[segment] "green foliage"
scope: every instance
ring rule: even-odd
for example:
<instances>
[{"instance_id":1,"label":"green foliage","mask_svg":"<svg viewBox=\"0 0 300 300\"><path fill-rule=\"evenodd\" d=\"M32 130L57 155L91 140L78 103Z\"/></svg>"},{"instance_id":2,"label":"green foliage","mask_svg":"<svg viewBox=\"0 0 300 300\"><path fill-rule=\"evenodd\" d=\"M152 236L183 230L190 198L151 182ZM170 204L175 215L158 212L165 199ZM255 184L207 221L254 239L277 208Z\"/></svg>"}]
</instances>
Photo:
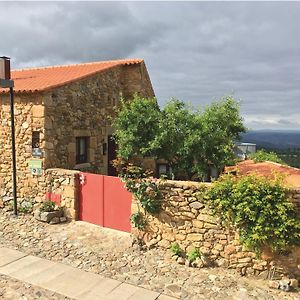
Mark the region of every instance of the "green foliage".
<instances>
[{"instance_id":1,"label":"green foliage","mask_svg":"<svg viewBox=\"0 0 300 300\"><path fill-rule=\"evenodd\" d=\"M127 190L133 194L136 198L141 206L147 213L154 214L159 212L161 208L161 203L159 200L160 192L156 184L156 179L149 177L149 173L143 172L142 168L129 164L126 171L121 174L121 178L125 183Z\"/></svg>"},{"instance_id":2,"label":"green foliage","mask_svg":"<svg viewBox=\"0 0 300 300\"><path fill-rule=\"evenodd\" d=\"M152 143L158 131L159 125L160 110L158 105L156 99L139 98L136 94L130 102L121 101L121 105L116 110L117 117L113 119L113 127L116 129L114 135L118 145L117 153L121 158L129 159L136 155L151 156L155 154L155 149Z\"/></svg>"},{"instance_id":3,"label":"green foliage","mask_svg":"<svg viewBox=\"0 0 300 300\"><path fill-rule=\"evenodd\" d=\"M140 230L144 230L146 225L147 225L147 222L144 217L142 213L139 212L137 213L132 214L130 219L131 223L133 226L134 227L139 229Z\"/></svg>"},{"instance_id":4,"label":"green foliage","mask_svg":"<svg viewBox=\"0 0 300 300\"><path fill-rule=\"evenodd\" d=\"M21 202L18 208L18 211L22 213L31 213L33 209L33 203L31 201L25 200Z\"/></svg>"},{"instance_id":5,"label":"green foliage","mask_svg":"<svg viewBox=\"0 0 300 300\"><path fill-rule=\"evenodd\" d=\"M257 152L253 153L252 152L249 156L250 159L254 160L254 162L262 162L269 161L278 163L282 164L286 164L285 163L275 152L268 152L264 150L258 150Z\"/></svg>"},{"instance_id":6,"label":"green foliage","mask_svg":"<svg viewBox=\"0 0 300 300\"><path fill-rule=\"evenodd\" d=\"M7 206L7 210L9 211L13 211L14 207L14 201L13 200L9 200Z\"/></svg>"},{"instance_id":7,"label":"green foliage","mask_svg":"<svg viewBox=\"0 0 300 300\"><path fill-rule=\"evenodd\" d=\"M55 202L48 200L50 201L45 201L41 203L40 210L42 212L51 212L55 210Z\"/></svg>"},{"instance_id":8,"label":"green foliage","mask_svg":"<svg viewBox=\"0 0 300 300\"><path fill-rule=\"evenodd\" d=\"M188 260L192 262L196 260L196 258L200 258L201 256L201 252L198 250L200 249L194 248L189 252L188 251L187 256Z\"/></svg>"},{"instance_id":9,"label":"green foliage","mask_svg":"<svg viewBox=\"0 0 300 300\"><path fill-rule=\"evenodd\" d=\"M170 251L174 254L178 256L182 256L183 255L183 251L180 247L178 243L176 242L177 243L172 243L170 247Z\"/></svg>"},{"instance_id":10,"label":"green foliage","mask_svg":"<svg viewBox=\"0 0 300 300\"><path fill-rule=\"evenodd\" d=\"M240 240L247 247L259 253L263 246L268 246L274 250L278 250L283 249L290 245L300 244L300 221L299 214L287 197L287 190L282 183L282 179L278 178L271 180L266 178L253 175L237 178L231 175L225 175L213 184L212 188L208 190L206 197L207 201L214 212L221 217L221 219L233 225L239 230Z\"/></svg>"},{"instance_id":11,"label":"green foliage","mask_svg":"<svg viewBox=\"0 0 300 300\"><path fill-rule=\"evenodd\" d=\"M133 165L129 163L130 164L123 164L120 169L120 176L126 187L128 191L132 193L135 197L137 201L139 211L131 215L131 222L133 226L143 231L147 223L146 216L141 213L140 208L142 207L145 213L156 214L160 212L161 208L161 203L160 199L161 194L156 183L157 179L151 177L149 172L144 172L142 168Z\"/></svg>"},{"instance_id":12,"label":"green foliage","mask_svg":"<svg viewBox=\"0 0 300 300\"><path fill-rule=\"evenodd\" d=\"M116 113L117 115L113 122L115 130L115 138L119 148L117 153L119 157L131 161L134 157L139 156L143 157L150 156L167 161L171 167L177 179L186 179L197 178L202 179L208 171L210 167L215 167L220 170L233 159L234 155L233 148L234 144L234 140L238 139L240 133L246 131L239 113L239 106L231 96L223 99L219 102L215 102L210 106L206 107L204 111L194 109L181 101L174 99L168 102L162 110L159 108L155 99L147 99L136 97L127 103L123 101Z\"/></svg>"}]
</instances>

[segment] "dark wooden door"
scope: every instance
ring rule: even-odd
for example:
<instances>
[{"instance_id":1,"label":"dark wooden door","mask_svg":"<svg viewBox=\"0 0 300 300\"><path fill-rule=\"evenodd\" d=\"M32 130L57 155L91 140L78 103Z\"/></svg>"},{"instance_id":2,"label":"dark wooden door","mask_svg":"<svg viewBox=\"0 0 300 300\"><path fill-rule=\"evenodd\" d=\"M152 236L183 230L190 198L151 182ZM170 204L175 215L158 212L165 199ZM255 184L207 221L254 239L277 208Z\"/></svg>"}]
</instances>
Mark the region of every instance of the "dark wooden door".
<instances>
[{"instance_id":1,"label":"dark wooden door","mask_svg":"<svg viewBox=\"0 0 300 300\"><path fill-rule=\"evenodd\" d=\"M115 158L116 160L116 145L115 141L110 134L108 137L108 175L111 176L117 176L117 172L115 167L114 167L112 162Z\"/></svg>"}]
</instances>

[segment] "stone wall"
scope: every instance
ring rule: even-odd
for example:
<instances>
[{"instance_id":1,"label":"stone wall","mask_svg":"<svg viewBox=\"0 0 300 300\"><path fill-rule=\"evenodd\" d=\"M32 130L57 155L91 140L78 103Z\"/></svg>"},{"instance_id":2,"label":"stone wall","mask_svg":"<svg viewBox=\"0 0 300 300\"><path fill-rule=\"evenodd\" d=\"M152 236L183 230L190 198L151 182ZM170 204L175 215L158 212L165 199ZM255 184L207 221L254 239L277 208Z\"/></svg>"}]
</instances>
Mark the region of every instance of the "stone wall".
<instances>
[{"instance_id":1,"label":"stone wall","mask_svg":"<svg viewBox=\"0 0 300 300\"><path fill-rule=\"evenodd\" d=\"M256 259L256 254L244 248L238 241L238 235L235 231L224 226L217 217L213 216L211 212L199 196L198 191L210 184L206 184L178 181L160 181L159 188L162 193L162 210L158 216L148 216L148 223L145 232L133 229L134 234L145 241L148 246L157 246L165 248L170 248L171 244L177 242L183 251L188 252L194 248L198 248L209 260L214 265L237 269L243 274L250 273L259 273L268 269L271 261L275 261L276 266L286 269L300 275L300 271L298 267L300 264L300 248L294 247L288 252L281 255L275 255L266 250L263 253L262 260ZM299 189L292 192L294 200L300 198ZM132 211L137 213L137 204L133 201Z\"/></svg>"},{"instance_id":2,"label":"stone wall","mask_svg":"<svg viewBox=\"0 0 300 300\"><path fill-rule=\"evenodd\" d=\"M47 158L45 167L55 167L71 169L75 167L82 170L103 174L107 174L107 155L103 155L103 144L107 142L108 135L111 133L111 119L114 113L114 108L119 102L120 96L124 94L128 98L132 97L135 92L139 93L143 96L154 96L150 80L147 75L145 67L143 63L137 65L121 66L110 69L98 74L62 87L50 92L46 95L45 108L46 143L45 148ZM85 136L89 138L88 164L76 166L75 155L76 150L75 137Z\"/></svg>"},{"instance_id":3,"label":"stone wall","mask_svg":"<svg viewBox=\"0 0 300 300\"><path fill-rule=\"evenodd\" d=\"M18 190L18 196L22 198L26 197L36 186L38 181L37 178L30 174L28 167L28 160L32 158L32 131L40 131L40 140L43 145L45 133L43 113L44 115L44 110L42 104L42 96L38 94L33 95L15 95L15 120L17 172ZM11 135L11 126L9 97L6 95L0 95L0 198L10 197L12 194L12 168Z\"/></svg>"},{"instance_id":4,"label":"stone wall","mask_svg":"<svg viewBox=\"0 0 300 300\"><path fill-rule=\"evenodd\" d=\"M58 206L64 207L65 215L68 219L78 220L79 216L79 171L68 170L62 169L48 169L45 174L45 183L40 183L41 189L41 193L44 193L44 197L48 200L52 200L58 204Z\"/></svg>"},{"instance_id":5,"label":"stone wall","mask_svg":"<svg viewBox=\"0 0 300 300\"><path fill-rule=\"evenodd\" d=\"M15 94L15 118L16 132L18 199L30 198L35 194L35 201L40 201L41 197L37 189L38 182L45 182L44 173L49 168L78 169L96 173L107 174L108 158L103 152L103 145L107 143L108 137L112 132L110 119L113 115L113 109L118 103L122 94L129 98L136 92L147 97L153 97L154 95L151 83L144 62L134 65L118 66L63 86L42 93L20 94ZM0 200L11 198L12 194L11 165L11 138L9 98L7 94L0 94ZM43 175L32 175L28 166L29 160L34 158L32 154L32 134L34 130L40 133L40 148L43 152L42 163ZM88 137L88 163L76 165L76 137Z\"/></svg>"}]
</instances>

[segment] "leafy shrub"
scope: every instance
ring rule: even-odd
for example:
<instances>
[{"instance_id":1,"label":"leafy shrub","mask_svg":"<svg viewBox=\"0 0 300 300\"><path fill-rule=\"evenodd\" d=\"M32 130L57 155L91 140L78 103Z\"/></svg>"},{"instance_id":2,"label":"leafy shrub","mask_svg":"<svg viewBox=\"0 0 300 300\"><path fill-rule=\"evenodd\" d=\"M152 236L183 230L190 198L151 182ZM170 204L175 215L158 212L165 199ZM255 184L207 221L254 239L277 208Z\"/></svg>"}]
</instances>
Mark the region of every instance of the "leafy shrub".
<instances>
[{"instance_id":1,"label":"leafy shrub","mask_svg":"<svg viewBox=\"0 0 300 300\"><path fill-rule=\"evenodd\" d=\"M142 213L139 212L137 213L132 214L130 219L132 226L139 229L140 230L144 230L147 223Z\"/></svg>"},{"instance_id":2,"label":"leafy shrub","mask_svg":"<svg viewBox=\"0 0 300 300\"><path fill-rule=\"evenodd\" d=\"M170 247L171 252L178 256L182 256L183 252L183 251L180 247L178 243L172 243Z\"/></svg>"},{"instance_id":3,"label":"leafy shrub","mask_svg":"<svg viewBox=\"0 0 300 300\"><path fill-rule=\"evenodd\" d=\"M201 253L197 248L193 248L190 252L187 253L187 256L188 260L192 262L196 260L196 258L200 258L201 257Z\"/></svg>"},{"instance_id":4,"label":"leafy shrub","mask_svg":"<svg viewBox=\"0 0 300 300\"><path fill-rule=\"evenodd\" d=\"M131 215L131 222L133 226L141 230L144 230L146 224L146 220L145 218L147 213L152 214L156 214L160 212L161 208L161 202L159 198L161 194L156 183L157 179L150 176L152 174L148 171L145 171L140 167L127 162L121 159L114 160L114 165L117 166L120 172L120 176L122 180L125 184L127 190L133 194L136 198L139 212ZM145 214L144 216L140 211L141 206L144 210Z\"/></svg>"},{"instance_id":5,"label":"leafy shrub","mask_svg":"<svg viewBox=\"0 0 300 300\"><path fill-rule=\"evenodd\" d=\"M254 160L254 162L259 163L257 162L262 162L269 161L278 163L283 164L287 164L274 152L268 152L264 150L258 150L257 152L253 153L252 152L249 156L250 159Z\"/></svg>"},{"instance_id":6,"label":"leafy shrub","mask_svg":"<svg viewBox=\"0 0 300 300\"><path fill-rule=\"evenodd\" d=\"M42 202L41 206L40 207L40 211L43 212L51 212L55 210L55 202L48 200L49 201Z\"/></svg>"},{"instance_id":7,"label":"leafy shrub","mask_svg":"<svg viewBox=\"0 0 300 300\"><path fill-rule=\"evenodd\" d=\"M245 176L241 178L237 178L231 175L224 175L217 181L213 185L207 192L206 198L213 211L220 216L222 220L229 222L239 230L240 240L245 246L259 253L263 246L268 246L273 250L278 250L283 249L290 245L300 244L300 220L299 215L292 203L287 198L287 190L282 183L282 179L276 178L273 180L253 175Z\"/></svg>"},{"instance_id":8,"label":"leafy shrub","mask_svg":"<svg viewBox=\"0 0 300 300\"><path fill-rule=\"evenodd\" d=\"M25 200L21 202L18 208L18 211L22 213L31 213L33 209L33 203L31 201Z\"/></svg>"}]
</instances>

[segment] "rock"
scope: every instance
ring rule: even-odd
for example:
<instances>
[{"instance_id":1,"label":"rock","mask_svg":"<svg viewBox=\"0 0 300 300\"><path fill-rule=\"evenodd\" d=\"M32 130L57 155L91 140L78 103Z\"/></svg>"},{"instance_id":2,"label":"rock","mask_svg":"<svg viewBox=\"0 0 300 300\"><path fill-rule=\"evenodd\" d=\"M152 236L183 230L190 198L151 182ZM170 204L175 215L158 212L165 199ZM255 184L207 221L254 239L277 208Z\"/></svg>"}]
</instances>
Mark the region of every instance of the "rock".
<instances>
[{"instance_id":1,"label":"rock","mask_svg":"<svg viewBox=\"0 0 300 300\"><path fill-rule=\"evenodd\" d=\"M218 280L218 276L212 274L211 273L208 277L210 281L214 282L214 281Z\"/></svg>"},{"instance_id":2,"label":"rock","mask_svg":"<svg viewBox=\"0 0 300 300\"><path fill-rule=\"evenodd\" d=\"M287 292L291 290L290 281L291 280L285 279L281 280L279 282L279 289L280 289Z\"/></svg>"},{"instance_id":3,"label":"rock","mask_svg":"<svg viewBox=\"0 0 300 300\"><path fill-rule=\"evenodd\" d=\"M65 217L60 217L60 223L64 223L67 222L67 218Z\"/></svg>"},{"instance_id":4,"label":"rock","mask_svg":"<svg viewBox=\"0 0 300 300\"><path fill-rule=\"evenodd\" d=\"M195 261L196 262L196 266L199 268L203 268L204 266L204 264L201 258L197 257Z\"/></svg>"},{"instance_id":5,"label":"rock","mask_svg":"<svg viewBox=\"0 0 300 300\"><path fill-rule=\"evenodd\" d=\"M54 217L50 220L49 224L53 225L54 224L59 224L60 222L60 218L58 217Z\"/></svg>"},{"instance_id":6,"label":"rock","mask_svg":"<svg viewBox=\"0 0 300 300\"><path fill-rule=\"evenodd\" d=\"M216 262L217 266L221 267L226 268L229 266L229 261L225 259L221 258L222 259L217 259Z\"/></svg>"},{"instance_id":7,"label":"rock","mask_svg":"<svg viewBox=\"0 0 300 300\"><path fill-rule=\"evenodd\" d=\"M290 286L294 288L295 289L299 287L299 283L297 279L290 279Z\"/></svg>"},{"instance_id":8,"label":"rock","mask_svg":"<svg viewBox=\"0 0 300 300\"><path fill-rule=\"evenodd\" d=\"M188 267L189 267L193 264L192 263L190 260L186 259L185 261L185 265Z\"/></svg>"},{"instance_id":9,"label":"rock","mask_svg":"<svg viewBox=\"0 0 300 300\"><path fill-rule=\"evenodd\" d=\"M190 265L195 268L199 266L198 265L196 261L193 261L193 263L192 261Z\"/></svg>"},{"instance_id":10,"label":"rock","mask_svg":"<svg viewBox=\"0 0 300 300\"><path fill-rule=\"evenodd\" d=\"M196 209L200 209L204 207L204 203L203 205L201 202L195 201L197 202L193 202L189 204L190 207Z\"/></svg>"},{"instance_id":11,"label":"rock","mask_svg":"<svg viewBox=\"0 0 300 300\"><path fill-rule=\"evenodd\" d=\"M41 221L41 213L39 209L38 209L34 211L34 216L36 220L37 218L37 220Z\"/></svg>"},{"instance_id":12,"label":"rock","mask_svg":"<svg viewBox=\"0 0 300 300\"><path fill-rule=\"evenodd\" d=\"M184 265L185 263L185 259L181 257L178 257L177 261L180 265Z\"/></svg>"},{"instance_id":13,"label":"rock","mask_svg":"<svg viewBox=\"0 0 300 300\"><path fill-rule=\"evenodd\" d=\"M63 216L63 211L61 210L56 210L58 211L48 212L41 212L40 215L40 219L41 221L49 223L53 218L58 218L59 221L59 218Z\"/></svg>"},{"instance_id":14,"label":"rock","mask_svg":"<svg viewBox=\"0 0 300 300\"><path fill-rule=\"evenodd\" d=\"M14 199L12 198L14 197L5 196L2 198L3 202L7 202Z\"/></svg>"}]
</instances>

